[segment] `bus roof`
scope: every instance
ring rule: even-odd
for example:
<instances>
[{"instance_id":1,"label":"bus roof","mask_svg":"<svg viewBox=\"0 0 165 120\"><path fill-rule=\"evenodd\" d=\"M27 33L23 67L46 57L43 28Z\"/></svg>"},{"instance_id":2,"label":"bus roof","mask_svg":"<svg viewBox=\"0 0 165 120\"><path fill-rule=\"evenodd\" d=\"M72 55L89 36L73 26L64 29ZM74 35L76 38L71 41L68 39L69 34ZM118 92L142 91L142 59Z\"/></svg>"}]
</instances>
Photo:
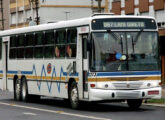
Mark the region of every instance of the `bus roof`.
<instances>
[{"instance_id":1,"label":"bus roof","mask_svg":"<svg viewBox=\"0 0 165 120\"><path fill-rule=\"evenodd\" d=\"M25 27L21 28L13 29L2 31L0 32L0 36L6 36L11 35L24 33L28 33L37 31L48 30L62 28L70 27L79 26L89 25L90 24L92 19L97 19L110 18L114 18L118 19L123 18L137 18L142 19L140 18L150 19L154 19L153 17L143 16L136 16L116 15L109 14L108 16L108 14L102 15L98 14L97 16L97 14L95 15L90 17L77 19L73 20L64 21L60 21L55 23L44 24L33 26Z\"/></svg>"}]
</instances>

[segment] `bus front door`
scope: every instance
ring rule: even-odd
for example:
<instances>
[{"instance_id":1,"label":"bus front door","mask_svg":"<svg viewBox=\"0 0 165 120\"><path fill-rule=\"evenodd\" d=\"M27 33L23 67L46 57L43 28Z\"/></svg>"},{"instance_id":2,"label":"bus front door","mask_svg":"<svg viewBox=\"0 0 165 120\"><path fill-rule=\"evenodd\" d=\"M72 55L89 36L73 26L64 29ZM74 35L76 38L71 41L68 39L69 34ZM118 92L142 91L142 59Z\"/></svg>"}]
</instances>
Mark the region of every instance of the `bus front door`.
<instances>
[{"instance_id":1,"label":"bus front door","mask_svg":"<svg viewBox=\"0 0 165 120\"><path fill-rule=\"evenodd\" d=\"M7 78L8 64L8 42L10 38L7 36L8 37L3 37L2 40L3 41L2 46L2 59L3 63L4 63L2 67L3 71L3 90L7 90L8 87L7 82L8 84Z\"/></svg>"}]
</instances>

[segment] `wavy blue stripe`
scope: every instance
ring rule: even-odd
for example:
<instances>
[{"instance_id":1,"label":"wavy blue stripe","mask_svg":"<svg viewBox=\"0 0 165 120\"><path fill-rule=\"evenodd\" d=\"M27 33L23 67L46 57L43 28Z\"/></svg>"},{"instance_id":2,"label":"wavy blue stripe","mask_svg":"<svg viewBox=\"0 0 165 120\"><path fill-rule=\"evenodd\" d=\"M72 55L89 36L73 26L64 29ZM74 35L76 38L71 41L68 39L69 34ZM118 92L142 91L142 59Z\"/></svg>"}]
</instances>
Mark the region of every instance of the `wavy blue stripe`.
<instances>
[{"instance_id":1,"label":"wavy blue stripe","mask_svg":"<svg viewBox=\"0 0 165 120\"><path fill-rule=\"evenodd\" d=\"M133 75L161 75L161 71L141 71L137 72L100 72L95 75L97 76L120 76Z\"/></svg>"}]
</instances>

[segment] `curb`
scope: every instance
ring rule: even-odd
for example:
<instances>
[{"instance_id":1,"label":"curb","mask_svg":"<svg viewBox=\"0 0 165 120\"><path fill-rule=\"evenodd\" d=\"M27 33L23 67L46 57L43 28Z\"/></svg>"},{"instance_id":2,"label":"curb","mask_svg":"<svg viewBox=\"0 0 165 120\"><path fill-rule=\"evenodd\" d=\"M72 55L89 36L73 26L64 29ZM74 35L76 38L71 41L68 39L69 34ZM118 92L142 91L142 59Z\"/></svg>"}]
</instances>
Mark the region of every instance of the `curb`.
<instances>
[{"instance_id":1,"label":"curb","mask_svg":"<svg viewBox=\"0 0 165 120\"><path fill-rule=\"evenodd\" d=\"M153 104L143 103L142 105L152 106L159 107L165 107L165 104Z\"/></svg>"}]
</instances>

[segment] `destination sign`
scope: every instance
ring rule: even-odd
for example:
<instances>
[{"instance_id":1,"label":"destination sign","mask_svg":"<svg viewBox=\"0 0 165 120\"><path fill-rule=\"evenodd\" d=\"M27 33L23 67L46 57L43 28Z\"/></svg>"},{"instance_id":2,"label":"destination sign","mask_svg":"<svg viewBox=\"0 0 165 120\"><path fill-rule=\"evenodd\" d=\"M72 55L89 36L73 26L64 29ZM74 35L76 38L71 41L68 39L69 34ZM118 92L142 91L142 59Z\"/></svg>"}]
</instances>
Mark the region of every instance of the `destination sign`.
<instances>
[{"instance_id":1,"label":"destination sign","mask_svg":"<svg viewBox=\"0 0 165 120\"><path fill-rule=\"evenodd\" d=\"M155 20L151 19L139 18L110 18L106 19L94 19L92 22L92 29L95 30L101 30L116 29L157 29L157 26Z\"/></svg>"},{"instance_id":2,"label":"destination sign","mask_svg":"<svg viewBox=\"0 0 165 120\"><path fill-rule=\"evenodd\" d=\"M145 23L143 22L103 22L103 27L106 28L124 28L122 27L126 28L130 28L128 27L135 28L145 28Z\"/></svg>"}]
</instances>

